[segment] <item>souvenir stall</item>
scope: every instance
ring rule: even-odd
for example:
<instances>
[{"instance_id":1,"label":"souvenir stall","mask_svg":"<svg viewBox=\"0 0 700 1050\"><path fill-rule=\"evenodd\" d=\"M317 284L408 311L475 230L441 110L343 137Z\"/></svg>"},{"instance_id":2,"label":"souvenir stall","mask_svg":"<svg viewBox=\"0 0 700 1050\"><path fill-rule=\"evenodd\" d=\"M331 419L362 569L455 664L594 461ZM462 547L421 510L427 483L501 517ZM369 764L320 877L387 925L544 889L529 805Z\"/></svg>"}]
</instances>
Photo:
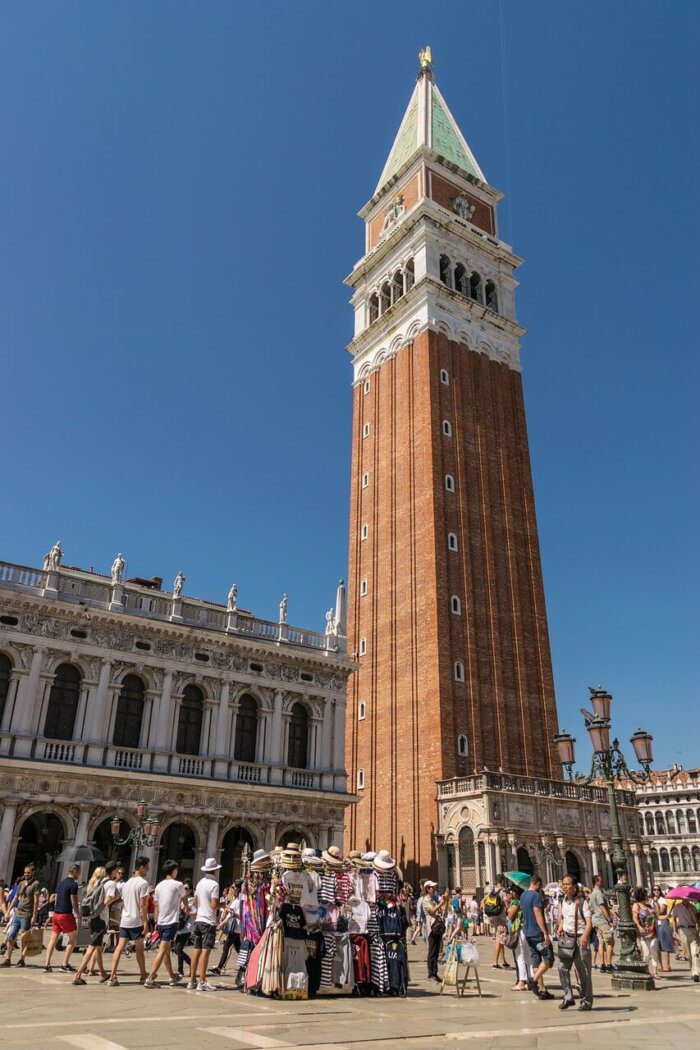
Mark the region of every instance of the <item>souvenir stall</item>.
<instances>
[{"instance_id":1,"label":"souvenir stall","mask_svg":"<svg viewBox=\"0 0 700 1050\"><path fill-rule=\"evenodd\" d=\"M346 858L335 845L320 854L291 842L284 848L267 853L263 849L255 852L242 891L242 941L239 965L245 972L245 992L289 999L307 999L330 991L361 995L406 995L409 976L405 936L408 920L399 900L399 874L388 850L362 853L353 850Z\"/></svg>"}]
</instances>

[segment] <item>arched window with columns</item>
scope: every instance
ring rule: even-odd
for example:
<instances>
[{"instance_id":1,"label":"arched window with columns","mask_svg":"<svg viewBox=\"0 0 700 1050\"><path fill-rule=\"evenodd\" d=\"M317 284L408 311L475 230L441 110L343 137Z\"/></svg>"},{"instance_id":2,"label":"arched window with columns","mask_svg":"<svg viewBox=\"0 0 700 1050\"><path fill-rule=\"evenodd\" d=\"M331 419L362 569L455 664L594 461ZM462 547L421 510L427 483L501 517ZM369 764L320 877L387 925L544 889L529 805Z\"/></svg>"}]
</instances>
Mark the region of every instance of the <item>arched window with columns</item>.
<instances>
[{"instance_id":1,"label":"arched window with columns","mask_svg":"<svg viewBox=\"0 0 700 1050\"><path fill-rule=\"evenodd\" d=\"M136 675L128 674L123 679L117 705L113 736L113 742L116 747L131 748L139 748L140 742L145 700L145 689L143 681Z\"/></svg>"},{"instance_id":2,"label":"arched window with columns","mask_svg":"<svg viewBox=\"0 0 700 1050\"><path fill-rule=\"evenodd\" d=\"M200 751L204 708L204 698L202 692L197 686L190 684L185 687L179 713L176 749L179 754L188 755L199 755Z\"/></svg>"},{"instance_id":3,"label":"arched window with columns","mask_svg":"<svg viewBox=\"0 0 700 1050\"><path fill-rule=\"evenodd\" d=\"M667 873L671 871L669 853L665 847L660 850L661 870L662 872Z\"/></svg>"},{"instance_id":4,"label":"arched window with columns","mask_svg":"<svg viewBox=\"0 0 700 1050\"><path fill-rule=\"evenodd\" d=\"M240 698L236 720L234 748L234 760L251 763L256 761L257 734L258 720L258 704L252 696L245 694Z\"/></svg>"},{"instance_id":5,"label":"arched window with columns","mask_svg":"<svg viewBox=\"0 0 700 1050\"><path fill-rule=\"evenodd\" d=\"M655 815L656 827L656 831L658 835L662 836L666 834L664 821L663 814L658 810Z\"/></svg>"},{"instance_id":6,"label":"arched window with columns","mask_svg":"<svg viewBox=\"0 0 700 1050\"><path fill-rule=\"evenodd\" d=\"M659 857L658 853L656 849L652 849L650 854L651 860L652 869L655 873L660 871Z\"/></svg>"},{"instance_id":7,"label":"arched window with columns","mask_svg":"<svg viewBox=\"0 0 700 1050\"><path fill-rule=\"evenodd\" d=\"M651 813L647 812L645 815L646 829L646 834L650 836L654 836L655 832L653 817Z\"/></svg>"},{"instance_id":8,"label":"arched window with columns","mask_svg":"<svg viewBox=\"0 0 700 1050\"><path fill-rule=\"evenodd\" d=\"M692 864L690 850L688 847L684 846L681 850L682 867L684 872L688 872L692 871Z\"/></svg>"},{"instance_id":9,"label":"arched window with columns","mask_svg":"<svg viewBox=\"0 0 700 1050\"><path fill-rule=\"evenodd\" d=\"M666 814L666 823L667 831L669 835L675 835L676 833L675 818L673 812L669 811Z\"/></svg>"},{"instance_id":10,"label":"arched window with columns","mask_svg":"<svg viewBox=\"0 0 700 1050\"><path fill-rule=\"evenodd\" d=\"M47 739L70 741L74 738L75 722L79 703L81 684L81 675L77 668L70 664L61 664L56 670L54 681L51 687L44 727L43 734Z\"/></svg>"},{"instance_id":11,"label":"arched window with columns","mask_svg":"<svg viewBox=\"0 0 700 1050\"><path fill-rule=\"evenodd\" d=\"M695 846L692 851L693 863L693 867L695 872L700 872L700 847Z\"/></svg>"},{"instance_id":12,"label":"arched window with columns","mask_svg":"<svg viewBox=\"0 0 700 1050\"><path fill-rule=\"evenodd\" d=\"M9 693L13 664L9 657L0 652L0 725L2 722L6 704Z\"/></svg>"},{"instance_id":13,"label":"arched window with columns","mask_svg":"<svg viewBox=\"0 0 700 1050\"><path fill-rule=\"evenodd\" d=\"M441 255L439 262L439 273L441 282L448 287L452 287L452 274L451 261L447 255Z\"/></svg>"},{"instance_id":14,"label":"arched window with columns","mask_svg":"<svg viewBox=\"0 0 700 1050\"><path fill-rule=\"evenodd\" d=\"M305 770L308 766L309 736L309 716L305 707L300 701L293 705L290 714L288 732L288 747L287 764L291 767Z\"/></svg>"},{"instance_id":15,"label":"arched window with columns","mask_svg":"<svg viewBox=\"0 0 700 1050\"><path fill-rule=\"evenodd\" d=\"M691 834L697 834L697 827L696 815L692 809L688 809L686 812L687 819L688 831Z\"/></svg>"}]
</instances>

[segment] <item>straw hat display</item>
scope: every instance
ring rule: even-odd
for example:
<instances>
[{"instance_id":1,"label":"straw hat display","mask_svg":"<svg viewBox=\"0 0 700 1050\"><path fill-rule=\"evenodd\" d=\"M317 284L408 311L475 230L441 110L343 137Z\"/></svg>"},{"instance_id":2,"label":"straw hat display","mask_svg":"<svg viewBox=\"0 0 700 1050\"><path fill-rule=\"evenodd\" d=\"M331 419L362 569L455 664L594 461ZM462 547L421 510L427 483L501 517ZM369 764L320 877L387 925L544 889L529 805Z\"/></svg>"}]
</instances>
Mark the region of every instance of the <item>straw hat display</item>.
<instances>
[{"instance_id":1,"label":"straw hat display","mask_svg":"<svg viewBox=\"0 0 700 1050\"><path fill-rule=\"evenodd\" d=\"M319 856L313 848L307 848L302 851L301 858L303 867L310 868L314 870L322 870L324 865L321 856Z\"/></svg>"},{"instance_id":2,"label":"straw hat display","mask_svg":"<svg viewBox=\"0 0 700 1050\"><path fill-rule=\"evenodd\" d=\"M374 868L379 871L388 871L395 868L395 862L388 850L382 849L377 852L373 860Z\"/></svg>"},{"instance_id":3,"label":"straw hat display","mask_svg":"<svg viewBox=\"0 0 700 1050\"><path fill-rule=\"evenodd\" d=\"M299 845L296 843L290 842L283 848L280 859L282 867L289 870L301 870L302 864L302 854Z\"/></svg>"},{"instance_id":4,"label":"straw hat display","mask_svg":"<svg viewBox=\"0 0 700 1050\"><path fill-rule=\"evenodd\" d=\"M344 858L338 846L330 846L328 849L323 851L322 856L323 860L328 868L334 871L342 871L344 868Z\"/></svg>"},{"instance_id":5,"label":"straw hat display","mask_svg":"<svg viewBox=\"0 0 700 1050\"><path fill-rule=\"evenodd\" d=\"M269 853L263 849L259 849L254 852L251 864L251 871L265 871L272 867L272 861Z\"/></svg>"}]
</instances>

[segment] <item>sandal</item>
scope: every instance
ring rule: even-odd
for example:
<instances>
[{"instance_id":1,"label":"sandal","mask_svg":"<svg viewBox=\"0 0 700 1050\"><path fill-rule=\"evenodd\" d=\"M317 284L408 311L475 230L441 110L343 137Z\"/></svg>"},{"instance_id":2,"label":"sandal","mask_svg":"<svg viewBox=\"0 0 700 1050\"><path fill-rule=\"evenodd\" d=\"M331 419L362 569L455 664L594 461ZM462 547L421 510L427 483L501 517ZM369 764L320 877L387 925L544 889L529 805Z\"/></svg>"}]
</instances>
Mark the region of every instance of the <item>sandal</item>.
<instances>
[{"instance_id":1,"label":"sandal","mask_svg":"<svg viewBox=\"0 0 700 1050\"><path fill-rule=\"evenodd\" d=\"M88 983L81 977L75 977L71 983L74 985L85 985Z\"/></svg>"}]
</instances>

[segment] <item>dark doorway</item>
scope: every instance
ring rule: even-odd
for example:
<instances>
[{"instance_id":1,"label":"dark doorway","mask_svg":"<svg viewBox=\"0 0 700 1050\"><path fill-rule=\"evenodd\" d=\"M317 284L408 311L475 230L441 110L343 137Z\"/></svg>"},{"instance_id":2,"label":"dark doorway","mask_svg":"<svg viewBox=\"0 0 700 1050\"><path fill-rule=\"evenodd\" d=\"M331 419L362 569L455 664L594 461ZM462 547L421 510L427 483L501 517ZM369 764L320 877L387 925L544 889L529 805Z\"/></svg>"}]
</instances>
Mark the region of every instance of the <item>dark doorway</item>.
<instances>
[{"instance_id":1,"label":"dark doorway","mask_svg":"<svg viewBox=\"0 0 700 1050\"><path fill-rule=\"evenodd\" d=\"M22 874L25 865L31 862L37 866L37 877L42 885L52 890L56 885L58 870L57 859L63 848L64 832L63 824L54 813L37 813L27 818L21 826L12 878Z\"/></svg>"},{"instance_id":2,"label":"dark doorway","mask_svg":"<svg viewBox=\"0 0 700 1050\"><path fill-rule=\"evenodd\" d=\"M96 829L91 843L102 853L106 861L118 861L124 868L125 878L131 877L132 851L132 845L115 846L112 835L110 818L101 822ZM126 821L122 819L118 838L123 839L129 834L130 826ZM94 870L97 864L90 865L90 871Z\"/></svg>"},{"instance_id":3,"label":"dark doorway","mask_svg":"<svg viewBox=\"0 0 700 1050\"><path fill-rule=\"evenodd\" d=\"M517 852L517 870L530 875L534 875L534 866L528 850L524 847L518 847Z\"/></svg>"},{"instance_id":4,"label":"dark doorway","mask_svg":"<svg viewBox=\"0 0 700 1050\"><path fill-rule=\"evenodd\" d=\"M566 851L565 860L567 874L571 876L579 883L582 881L580 864L575 854L570 851Z\"/></svg>"},{"instance_id":5,"label":"dark doorway","mask_svg":"<svg viewBox=\"0 0 700 1050\"><path fill-rule=\"evenodd\" d=\"M158 869L167 860L174 860L178 862L180 870L179 877L181 881L185 878L190 878L196 883L200 875L194 871L196 844L194 834L191 828L183 823L175 823L168 826L162 836L158 859Z\"/></svg>"},{"instance_id":6,"label":"dark doorway","mask_svg":"<svg viewBox=\"0 0 700 1050\"><path fill-rule=\"evenodd\" d=\"M220 873L220 887L227 887L234 881L242 877L242 856L243 848L247 844L250 850L251 860L254 847L253 838L248 831L241 827L235 827L228 830L222 841L222 852L220 860L222 865Z\"/></svg>"}]
</instances>

